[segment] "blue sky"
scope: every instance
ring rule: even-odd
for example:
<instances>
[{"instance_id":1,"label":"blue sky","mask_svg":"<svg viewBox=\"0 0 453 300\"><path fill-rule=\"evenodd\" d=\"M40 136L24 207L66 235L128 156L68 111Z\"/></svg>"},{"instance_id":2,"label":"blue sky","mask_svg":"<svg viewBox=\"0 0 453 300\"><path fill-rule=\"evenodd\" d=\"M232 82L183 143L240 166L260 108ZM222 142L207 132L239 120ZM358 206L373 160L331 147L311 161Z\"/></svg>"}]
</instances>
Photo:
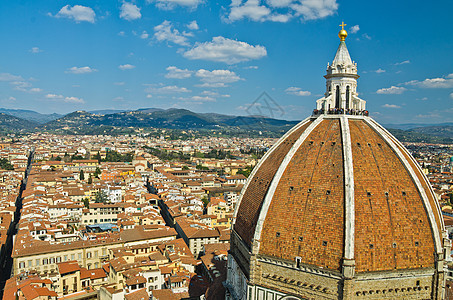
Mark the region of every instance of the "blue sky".
<instances>
[{"instance_id":1,"label":"blue sky","mask_svg":"<svg viewBox=\"0 0 453 300\"><path fill-rule=\"evenodd\" d=\"M264 91L273 99L272 105L278 107L273 116L278 118L298 120L307 117L315 106L315 100L325 92L325 72L327 63L332 61L339 43L339 24L344 20L349 35L346 41L352 59L358 63L359 79L358 90L373 118L383 123L430 123L453 122L453 17L453 1L444 0L433 3L418 0L410 1L270 0L246 0L218 1L196 0L76 1L25 0L0 2L0 107L29 109L44 113L67 113L76 110L159 108L179 107L199 112L211 112L239 115L255 113L261 103L255 101Z\"/></svg>"}]
</instances>

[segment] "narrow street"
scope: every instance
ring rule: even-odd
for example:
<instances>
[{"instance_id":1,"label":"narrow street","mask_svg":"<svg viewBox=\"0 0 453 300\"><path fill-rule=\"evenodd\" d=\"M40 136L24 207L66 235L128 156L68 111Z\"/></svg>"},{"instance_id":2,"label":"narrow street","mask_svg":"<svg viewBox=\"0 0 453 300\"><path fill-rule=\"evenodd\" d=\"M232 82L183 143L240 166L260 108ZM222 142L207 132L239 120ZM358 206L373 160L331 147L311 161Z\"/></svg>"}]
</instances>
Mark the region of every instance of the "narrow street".
<instances>
[{"instance_id":1,"label":"narrow street","mask_svg":"<svg viewBox=\"0 0 453 300\"><path fill-rule=\"evenodd\" d=\"M14 240L14 236L17 232L17 228L21 213L22 203L22 194L27 184L28 177L31 171L34 152L34 150L31 150L28 159L27 167L25 173L24 179L22 180L18 196L15 203L16 209L13 220L9 228L8 233L6 245L5 250L6 248L5 254L0 259L1 272L0 273L0 300L3 296L4 287L6 282L11 276L13 263L12 254L13 244Z\"/></svg>"}]
</instances>

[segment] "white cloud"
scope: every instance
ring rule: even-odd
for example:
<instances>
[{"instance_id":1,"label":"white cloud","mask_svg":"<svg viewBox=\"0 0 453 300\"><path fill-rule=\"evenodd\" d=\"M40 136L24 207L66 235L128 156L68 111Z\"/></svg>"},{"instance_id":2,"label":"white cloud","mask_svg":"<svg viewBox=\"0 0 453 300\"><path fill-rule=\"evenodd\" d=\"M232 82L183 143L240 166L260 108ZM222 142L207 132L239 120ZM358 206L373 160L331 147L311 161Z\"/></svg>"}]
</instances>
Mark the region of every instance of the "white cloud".
<instances>
[{"instance_id":1,"label":"white cloud","mask_svg":"<svg viewBox=\"0 0 453 300\"><path fill-rule=\"evenodd\" d=\"M195 85L196 87L207 88L224 88L229 86L224 83L202 83L204 84L199 84Z\"/></svg>"},{"instance_id":2,"label":"white cloud","mask_svg":"<svg viewBox=\"0 0 453 300\"><path fill-rule=\"evenodd\" d=\"M376 91L377 94L401 94L407 90L406 88L402 87L391 86L390 88L382 88Z\"/></svg>"},{"instance_id":3,"label":"white cloud","mask_svg":"<svg viewBox=\"0 0 453 300\"><path fill-rule=\"evenodd\" d=\"M300 0L302 1L297 1L290 7L296 11L296 16L301 16L305 20L312 20L324 18L331 15L335 14L338 8L338 5L335 0Z\"/></svg>"},{"instance_id":4,"label":"white cloud","mask_svg":"<svg viewBox=\"0 0 453 300\"><path fill-rule=\"evenodd\" d=\"M453 99L453 93L451 93L450 96L451 99Z\"/></svg>"},{"instance_id":5,"label":"white cloud","mask_svg":"<svg viewBox=\"0 0 453 300\"><path fill-rule=\"evenodd\" d=\"M310 96L311 94L311 92L307 91L303 91L301 88L297 87L288 87L285 91L285 93L298 96Z\"/></svg>"},{"instance_id":6,"label":"white cloud","mask_svg":"<svg viewBox=\"0 0 453 300\"><path fill-rule=\"evenodd\" d=\"M207 96L195 96L191 97L191 100L205 102L214 102L215 100L214 98Z\"/></svg>"},{"instance_id":7,"label":"white cloud","mask_svg":"<svg viewBox=\"0 0 453 300\"><path fill-rule=\"evenodd\" d=\"M123 31L121 31L117 34L120 36L125 36L125 32Z\"/></svg>"},{"instance_id":8,"label":"white cloud","mask_svg":"<svg viewBox=\"0 0 453 300\"><path fill-rule=\"evenodd\" d=\"M265 21L270 14L271 14L271 10L265 6L260 4L260 0L247 0L243 5L241 0L237 6L235 2L239 1L232 1L230 15L229 13L228 20L232 22L243 19L244 18L248 18L254 21Z\"/></svg>"},{"instance_id":9,"label":"white cloud","mask_svg":"<svg viewBox=\"0 0 453 300\"><path fill-rule=\"evenodd\" d=\"M146 97L147 98L152 98L152 95L151 94L147 94Z\"/></svg>"},{"instance_id":10,"label":"white cloud","mask_svg":"<svg viewBox=\"0 0 453 300\"><path fill-rule=\"evenodd\" d=\"M145 31L144 30L140 36L141 39L147 39L149 36L149 34Z\"/></svg>"},{"instance_id":11,"label":"white cloud","mask_svg":"<svg viewBox=\"0 0 453 300\"><path fill-rule=\"evenodd\" d=\"M215 98L221 97L222 98L228 98L232 97L228 94L220 94L217 92L205 90L206 91L201 92L201 95L209 96Z\"/></svg>"},{"instance_id":12,"label":"white cloud","mask_svg":"<svg viewBox=\"0 0 453 300\"><path fill-rule=\"evenodd\" d=\"M357 33L360 29L359 25L355 25L351 27L350 26L349 31L352 35L353 34Z\"/></svg>"},{"instance_id":13,"label":"white cloud","mask_svg":"<svg viewBox=\"0 0 453 300\"><path fill-rule=\"evenodd\" d=\"M218 36L213 38L211 42L197 43L194 47L183 54L185 57L192 60L199 59L211 61L223 62L229 64L233 64L254 59L259 59L266 56L267 52L265 47L258 45L254 46L247 43Z\"/></svg>"},{"instance_id":14,"label":"white cloud","mask_svg":"<svg viewBox=\"0 0 453 300\"><path fill-rule=\"evenodd\" d=\"M373 72L375 72L379 74L381 73L385 73L387 71L385 70L384 70L380 68L377 70Z\"/></svg>"},{"instance_id":15,"label":"white cloud","mask_svg":"<svg viewBox=\"0 0 453 300\"><path fill-rule=\"evenodd\" d=\"M187 93L192 91L184 87L179 87L174 85L172 86L162 86L157 88L153 87L150 87L145 90L146 92L151 93L165 94L180 93Z\"/></svg>"},{"instance_id":16,"label":"white cloud","mask_svg":"<svg viewBox=\"0 0 453 300\"><path fill-rule=\"evenodd\" d=\"M118 86L122 86L125 85L125 82L114 82L114 84Z\"/></svg>"},{"instance_id":17,"label":"white cloud","mask_svg":"<svg viewBox=\"0 0 453 300\"><path fill-rule=\"evenodd\" d=\"M0 81L23 81L24 79L20 76L15 75L8 73L0 73Z\"/></svg>"},{"instance_id":18,"label":"white cloud","mask_svg":"<svg viewBox=\"0 0 453 300\"><path fill-rule=\"evenodd\" d=\"M83 74L95 72L98 70L88 67L90 66L80 67L75 67L75 66L70 68L64 73L79 74Z\"/></svg>"},{"instance_id":19,"label":"white cloud","mask_svg":"<svg viewBox=\"0 0 453 300\"><path fill-rule=\"evenodd\" d=\"M206 102L215 102L216 100L217 99L207 96L194 96L190 97L173 97L173 99L188 103L190 102L190 104L202 104Z\"/></svg>"},{"instance_id":20,"label":"white cloud","mask_svg":"<svg viewBox=\"0 0 453 300\"><path fill-rule=\"evenodd\" d=\"M61 100L62 100L67 103L77 103L82 104L86 102L81 98L73 97L66 97L62 95L54 94L48 94L44 97L50 100L56 100L54 101Z\"/></svg>"},{"instance_id":21,"label":"white cloud","mask_svg":"<svg viewBox=\"0 0 453 300\"><path fill-rule=\"evenodd\" d=\"M43 51L38 47L32 47L29 51L32 53L39 53Z\"/></svg>"},{"instance_id":22,"label":"white cloud","mask_svg":"<svg viewBox=\"0 0 453 300\"><path fill-rule=\"evenodd\" d=\"M65 18L72 19L78 23L83 21L93 23L95 22L95 14L94 10L89 7L87 7L79 5L75 5L72 7L69 5L67 5L60 9L60 10L55 16L55 17L60 18Z\"/></svg>"},{"instance_id":23,"label":"white cloud","mask_svg":"<svg viewBox=\"0 0 453 300\"><path fill-rule=\"evenodd\" d=\"M45 95L45 98L50 99L62 99L65 97L62 95L52 94L49 94Z\"/></svg>"},{"instance_id":24,"label":"white cloud","mask_svg":"<svg viewBox=\"0 0 453 300\"><path fill-rule=\"evenodd\" d=\"M248 67L244 67L244 69L258 69L258 66L246 66Z\"/></svg>"},{"instance_id":25,"label":"white cloud","mask_svg":"<svg viewBox=\"0 0 453 300\"><path fill-rule=\"evenodd\" d=\"M121 10L120 14L120 18L122 18L129 21L139 19L141 18L140 8L138 7L134 4L126 2L123 2L123 3L120 9Z\"/></svg>"},{"instance_id":26,"label":"white cloud","mask_svg":"<svg viewBox=\"0 0 453 300\"><path fill-rule=\"evenodd\" d=\"M294 0L267 0L268 5L272 7L281 8L289 6L293 1Z\"/></svg>"},{"instance_id":27,"label":"white cloud","mask_svg":"<svg viewBox=\"0 0 453 300\"><path fill-rule=\"evenodd\" d=\"M219 96L219 94L220 93L216 92L206 90L200 93L203 95L205 95L213 97Z\"/></svg>"},{"instance_id":28,"label":"white cloud","mask_svg":"<svg viewBox=\"0 0 453 300\"><path fill-rule=\"evenodd\" d=\"M362 37L367 38L365 39L371 40L371 38L368 34L364 33L363 35L362 33Z\"/></svg>"},{"instance_id":29,"label":"white cloud","mask_svg":"<svg viewBox=\"0 0 453 300\"><path fill-rule=\"evenodd\" d=\"M393 64L396 66L398 65L409 64L410 62L410 60L406 60L404 61Z\"/></svg>"},{"instance_id":30,"label":"white cloud","mask_svg":"<svg viewBox=\"0 0 453 300\"><path fill-rule=\"evenodd\" d=\"M17 99L15 97L11 96L6 100L11 101L16 101Z\"/></svg>"},{"instance_id":31,"label":"white cloud","mask_svg":"<svg viewBox=\"0 0 453 300\"><path fill-rule=\"evenodd\" d=\"M178 6L183 6L188 8L195 9L199 4L203 3L203 0L147 0L148 3L155 2L157 7L164 10L171 10L177 7Z\"/></svg>"},{"instance_id":32,"label":"white cloud","mask_svg":"<svg viewBox=\"0 0 453 300\"><path fill-rule=\"evenodd\" d=\"M382 106L382 107L387 108L400 108L402 107L394 104L385 104L383 105Z\"/></svg>"},{"instance_id":33,"label":"white cloud","mask_svg":"<svg viewBox=\"0 0 453 300\"><path fill-rule=\"evenodd\" d=\"M227 70L216 70L210 71L203 69L199 69L195 74L195 76L199 77L203 84L199 87L225 87L227 83L232 83L241 80L240 76L238 76L235 72Z\"/></svg>"},{"instance_id":34,"label":"white cloud","mask_svg":"<svg viewBox=\"0 0 453 300\"><path fill-rule=\"evenodd\" d=\"M420 114L416 116L416 118L425 119L430 119L438 121L443 117L437 112L429 112L426 114Z\"/></svg>"},{"instance_id":35,"label":"white cloud","mask_svg":"<svg viewBox=\"0 0 453 300\"><path fill-rule=\"evenodd\" d=\"M179 79L183 79L191 77L193 72L187 69L180 69L174 66L170 66L165 69L169 72L164 76L167 78Z\"/></svg>"},{"instance_id":36,"label":"white cloud","mask_svg":"<svg viewBox=\"0 0 453 300\"><path fill-rule=\"evenodd\" d=\"M15 75L8 73L0 73L0 82L7 82L11 85L13 89L18 91L30 93L38 93L44 91L40 88L33 88L31 83L23 78L22 76ZM29 79L32 80L34 79Z\"/></svg>"},{"instance_id":37,"label":"white cloud","mask_svg":"<svg viewBox=\"0 0 453 300\"><path fill-rule=\"evenodd\" d=\"M31 85L29 82L23 81L9 81L10 85L12 85L14 90L16 90L24 92L29 92L28 88L32 86Z\"/></svg>"},{"instance_id":38,"label":"white cloud","mask_svg":"<svg viewBox=\"0 0 453 300\"><path fill-rule=\"evenodd\" d=\"M44 91L40 88L32 88L28 91L31 93L38 93Z\"/></svg>"},{"instance_id":39,"label":"white cloud","mask_svg":"<svg viewBox=\"0 0 453 300\"><path fill-rule=\"evenodd\" d=\"M198 24L197 23L195 19L194 21L190 22L187 26L188 29L193 30L198 30L199 28Z\"/></svg>"},{"instance_id":40,"label":"white cloud","mask_svg":"<svg viewBox=\"0 0 453 300\"><path fill-rule=\"evenodd\" d=\"M230 7L230 11L226 21L232 22L246 18L250 19L250 20L263 22L263 21L286 22L295 17L299 17L303 20L309 20L320 19L335 14L338 8L337 0L268 0L264 1L258 0L232 0Z\"/></svg>"},{"instance_id":41,"label":"white cloud","mask_svg":"<svg viewBox=\"0 0 453 300\"><path fill-rule=\"evenodd\" d=\"M125 65L120 65L117 67L121 70L127 70L134 69L135 67L134 65L128 64L123 64Z\"/></svg>"},{"instance_id":42,"label":"white cloud","mask_svg":"<svg viewBox=\"0 0 453 300\"><path fill-rule=\"evenodd\" d=\"M82 104L86 102L81 98L73 97L72 97L65 97L64 102L69 103L75 103Z\"/></svg>"},{"instance_id":43,"label":"white cloud","mask_svg":"<svg viewBox=\"0 0 453 300\"><path fill-rule=\"evenodd\" d=\"M174 43L183 46L187 46L189 45L187 37L180 33L177 29L173 28L173 26L170 21L165 20L162 24L161 24L154 27L154 38L161 42L165 41Z\"/></svg>"},{"instance_id":44,"label":"white cloud","mask_svg":"<svg viewBox=\"0 0 453 300\"><path fill-rule=\"evenodd\" d=\"M428 78L422 81L415 80L407 82L404 84L416 86L423 88L453 88L453 73L448 75L443 78Z\"/></svg>"}]
</instances>

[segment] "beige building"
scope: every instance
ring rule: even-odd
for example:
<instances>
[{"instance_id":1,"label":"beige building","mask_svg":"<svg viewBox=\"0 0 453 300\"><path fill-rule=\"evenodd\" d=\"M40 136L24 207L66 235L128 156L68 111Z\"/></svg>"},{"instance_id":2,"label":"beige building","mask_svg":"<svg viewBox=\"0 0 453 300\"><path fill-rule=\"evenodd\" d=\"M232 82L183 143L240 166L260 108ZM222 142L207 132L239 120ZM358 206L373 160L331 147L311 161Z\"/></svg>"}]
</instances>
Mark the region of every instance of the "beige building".
<instances>
[{"instance_id":1,"label":"beige building","mask_svg":"<svg viewBox=\"0 0 453 300\"><path fill-rule=\"evenodd\" d=\"M177 234L174 229L168 228L146 231L141 227L137 227L133 229L123 231L119 233L112 233L110 238L101 240L89 241L79 241L59 244L41 243L29 246L15 244L15 249L13 249L13 271L14 275L24 272L34 270L39 274L52 274L56 272L58 263L70 261L76 261L81 266L88 269L99 268L103 262L107 261L109 257L109 250L114 248L147 243L162 242L176 239Z\"/></svg>"},{"instance_id":2,"label":"beige building","mask_svg":"<svg viewBox=\"0 0 453 300\"><path fill-rule=\"evenodd\" d=\"M59 275L59 280L54 290L60 295L64 295L71 294L77 292L81 290L80 268L77 261L70 261L66 262L60 263L57 264Z\"/></svg>"},{"instance_id":3,"label":"beige building","mask_svg":"<svg viewBox=\"0 0 453 300\"><path fill-rule=\"evenodd\" d=\"M82 215L80 223L84 225L88 225L100 223L116 223L118 220L118 214L123 213L125 210L124 203L105 204L99 203L91 203L89 209L84 209Z\"/></svg>"}]
</instances>

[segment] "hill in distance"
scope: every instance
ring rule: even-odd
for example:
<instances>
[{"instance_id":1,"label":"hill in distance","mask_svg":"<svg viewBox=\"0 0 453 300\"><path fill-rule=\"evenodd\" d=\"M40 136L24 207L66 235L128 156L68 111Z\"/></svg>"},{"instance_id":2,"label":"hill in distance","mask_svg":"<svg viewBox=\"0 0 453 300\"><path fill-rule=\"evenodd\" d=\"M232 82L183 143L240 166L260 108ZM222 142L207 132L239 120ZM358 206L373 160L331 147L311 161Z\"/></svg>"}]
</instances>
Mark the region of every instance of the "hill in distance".
<instances>
[{"instance_id":1,"label":"hill in distance","mask_svg":"<svg viewBox=\"0 0 453 300\"><path fill-rule=\"evenodd\" d=\"M257 116L237 116L212 113L196 113L186 109L175 109L142 108L134 111L112 110L98 110L89 112L83 111L76 111L55 119L58 114L43 115L33 111L4 109L7 113L3 113L0 108L0 131L5 132L41 130L60 133L77 134L107 134L124 132L121 128L125 129L132 128L161 128L185 130L197 130L201 129L216 130L226 130L230 132L261 132L270 133L274 136L278 137L295 125L299 121L289 121ZM384 125L402 142L453 143L453 123L445 123L443 124L390 124ZM52 120L43 123L44 117ZM24 116L23 118L11 115L13 114Z\"/></svg>"},{"instance_id":2,"label":"hill in distance","mask_svg":"<svg viewBox=\"0 0 453 300\"><path fill-rule=\"evenodd\" d=\"M30 110L16 109L12 109L0 108L0 113L2 113L26 120L27 120L41 124L43 124L52 121L61 117L62 117L62 115L54 113L50 114L43 114Z\"/></svg>"},{"instance_id":3,"label":"hill in distance","mask_svg":"<svg viewBox=\"0 0 453 300\"><path fill-rule=\"evenodd\" d=\"M118 110L110 109L106 109L104 110L97 110L89 111L89 113L97 115L103 115L119 113L126 111L128 110Z\"/></svg>"},{"instance_id":4,"label":"hill in distance","mask_svg":"<svg viewBox=\"0 0 453 300\"><path fill-rule=\"evenodd\" d=\"M30 121L23 119L7 114L3 113L0 113L0 132L5 133L16 132L25 131L29 131L39 126L40 125L36 122Z\"/></svg>"}]
</instances>

